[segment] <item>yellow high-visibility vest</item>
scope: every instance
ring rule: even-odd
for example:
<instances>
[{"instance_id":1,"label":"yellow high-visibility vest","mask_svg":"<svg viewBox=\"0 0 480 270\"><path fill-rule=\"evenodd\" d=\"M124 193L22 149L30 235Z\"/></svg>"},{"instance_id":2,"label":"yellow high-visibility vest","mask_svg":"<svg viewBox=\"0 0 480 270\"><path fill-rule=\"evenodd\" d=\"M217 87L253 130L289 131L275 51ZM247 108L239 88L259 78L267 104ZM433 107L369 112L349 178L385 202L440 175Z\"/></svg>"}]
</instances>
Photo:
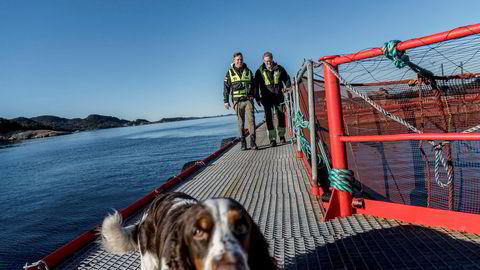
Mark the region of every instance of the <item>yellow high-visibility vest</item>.
<instances>
[{"instance_id":1,"label":"yellow high-visibility vest","mask_svg":"<svg viewBox=\"0 0 480 270\"><path fill-rule=\"evenodd\" d=\"M248 68L244 68L244 69L241 76L232 68L229 69L229 74L232 85L234 83L240 83L242 84L242 88L234 90L233 92L233 96L234 98L238 98L247 96L248 92L249 91L251 87L252 77L253 77L251 72Z\"/></svg>"},{"instance_id":2,"label":"yellow high-visibility vest","mask_svg":"<svg viewBox=\"0 0 480 270\"><path fill-rule=\"evenodd\" d=\"M280 83L280 79L281 73L279 69L275 70L273 75L274 79L274 80L272 83L269 79L267 73L267 69L262 66L261 71L262 76L264 79L265 85L272 85L272 84L277 85Z\"/></svg>"}]
</instances>

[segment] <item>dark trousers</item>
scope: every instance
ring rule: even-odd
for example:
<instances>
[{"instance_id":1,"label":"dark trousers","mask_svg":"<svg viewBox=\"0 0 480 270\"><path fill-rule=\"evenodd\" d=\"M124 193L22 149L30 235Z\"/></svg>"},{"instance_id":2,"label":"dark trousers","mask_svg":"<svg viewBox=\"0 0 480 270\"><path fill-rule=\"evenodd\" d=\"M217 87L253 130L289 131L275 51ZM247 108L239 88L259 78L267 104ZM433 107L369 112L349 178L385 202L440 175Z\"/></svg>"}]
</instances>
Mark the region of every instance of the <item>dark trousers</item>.
<instances>
[{"instance_id":1,"label":"dark trousers","mask_svg":"<svg viewBox=\"0 0 480 270\"><path fill-rule=\"evenodd\" d=\"M275 140L278 133L279 138L280 137L284 137L286 132L285 125L284 105L282 104L272 104L264 103L265 115L265 119L269 140ZM276 116L276 131L278 132L275 132L275 127L273 121L273 112L275 112Z\"/></svg>"}]
</instances>

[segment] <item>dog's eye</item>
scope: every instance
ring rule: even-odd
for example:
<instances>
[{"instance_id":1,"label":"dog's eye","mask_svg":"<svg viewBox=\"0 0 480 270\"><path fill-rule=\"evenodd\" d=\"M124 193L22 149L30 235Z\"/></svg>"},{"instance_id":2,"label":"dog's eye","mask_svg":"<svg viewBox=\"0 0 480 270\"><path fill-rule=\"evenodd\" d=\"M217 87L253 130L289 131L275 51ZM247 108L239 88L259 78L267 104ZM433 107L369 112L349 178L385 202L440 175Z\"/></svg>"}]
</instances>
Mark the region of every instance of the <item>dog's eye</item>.
<instances>
[{"instance_id":1,"label":"dog's eye","mask_svg":"<svg viewBox=\"0 0 480 270\"><path fill-rule=\"evenodd\" d=\"M198 228L195 228L194 231L193 237L198 240L201 239L203 239L207 237L207 233L204 231Z\"/></svg>"},{"instance_id":2,"label":"dog's eye","mask_svg":"<svg viewBox=\"0 0 480 270\"><path fill-rule=\"evenodd\" d=\"M235 233L240 234L246 234L248 229L246 225L244 224L237 224L234 229Z\"/></svg>"}]
</instances>

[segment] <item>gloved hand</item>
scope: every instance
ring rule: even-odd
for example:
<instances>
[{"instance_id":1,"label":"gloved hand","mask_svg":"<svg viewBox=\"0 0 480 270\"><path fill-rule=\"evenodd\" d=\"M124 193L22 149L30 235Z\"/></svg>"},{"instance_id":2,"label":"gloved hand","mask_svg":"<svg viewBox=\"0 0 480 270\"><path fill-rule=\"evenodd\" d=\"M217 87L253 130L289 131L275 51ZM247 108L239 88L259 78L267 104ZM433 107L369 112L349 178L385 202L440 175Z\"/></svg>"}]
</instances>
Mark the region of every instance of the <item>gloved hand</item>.
<instances>
[{"instance_id":1,"label":"gloved hand","mask_svg":"<svg viewBox=\"0 0 480 270\"><path fill-rule=\"evenodd\" d=\"M231 105L227 102L228 103L224 103L224 108L227 110L229 110L230 106Z\"/></svg>"}]
</instances>

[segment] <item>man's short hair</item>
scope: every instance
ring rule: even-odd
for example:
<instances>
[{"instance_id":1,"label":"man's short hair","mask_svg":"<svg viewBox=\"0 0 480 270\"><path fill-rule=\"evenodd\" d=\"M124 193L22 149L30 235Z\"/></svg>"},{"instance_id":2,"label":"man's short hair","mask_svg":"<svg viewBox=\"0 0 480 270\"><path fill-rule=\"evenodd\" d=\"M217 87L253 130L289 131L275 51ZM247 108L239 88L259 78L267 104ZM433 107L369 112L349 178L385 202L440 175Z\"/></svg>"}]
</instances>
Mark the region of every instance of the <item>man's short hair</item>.
<instances>
[{"instance_id":1,"label":"man's short hair","mask_svg":"<svg viewBox=\"0 0 480 270\"><path fill-rule=\"evenodd\" d=\"M243 60L243 56L241 52L236 52L233 54L233 58L234 60L237 56L241 56Z\"/></svg>"},{"instance_id":2,"label":"man's short hair","mask_svg":"<svg viewBox=\"0 0 480 270\"><path fill-rule=\"evenodd\" d=\"M263 57L266 58L264 57L269 57L273 59L273 56L271 52L268 51L264 53Z\"/></svg>"}]
</instances>

